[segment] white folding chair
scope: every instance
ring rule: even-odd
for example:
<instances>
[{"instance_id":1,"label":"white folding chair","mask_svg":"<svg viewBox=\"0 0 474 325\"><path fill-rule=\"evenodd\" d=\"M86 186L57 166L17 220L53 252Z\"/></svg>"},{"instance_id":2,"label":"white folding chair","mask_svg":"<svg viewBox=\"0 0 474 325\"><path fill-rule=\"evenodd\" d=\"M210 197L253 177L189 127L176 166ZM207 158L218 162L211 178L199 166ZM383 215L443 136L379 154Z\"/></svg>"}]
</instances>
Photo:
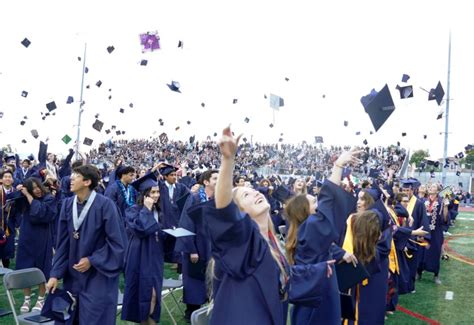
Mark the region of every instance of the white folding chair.
<instances>
[{"instance_id":1,"label":"white folding chair","mask_svg":"<svg viewBox=\"0 0 474 325\"><path fill-rule=\"evenodd\" d=\"M1 260L0 261L0 276L2 276L2 277L6 274L10 272L12 272L12 270L8 268L3 267ZM10 309L6 309L0 308L0 317L3 317L12 314L12 312Z\"/></svg>"},{"instance_id":2,"label":"white folding chair","mask_svg":"<svg viewBox=\"0 0 474 325\"><path fill-rule=\"evenodd\" d=\"M199 309L194 311L191 316L191 325L208 325L209 323L211 311L207 311L209 310L209 306L204 306L206 307L202 307Z\"/></svg>"},{"instance_id":3,"label":"white folding chair","mask_svg":"<svg viewBox=\"0 0 474 325\"><path fill-rule=\"evenodd\" d=\"M185 315L183 311L180 306L180 304L174 293L175 293L176 290L179 290L183 288L183 284L182 280L166 279L164 279L163 282L161 297L161 303L164 308L165 308L171 319L174 325L177 325L176 321L171 312L171 308L166 304L165 299L169 296L171 296L175 303L177 308L183 316Z\"/></svg>"},{"instance_id":4,"label":"white folding chair","mask_svg":"<svg viewBox=\"0 0 474 325\"><path fill-rule=\"evenodd\" d=\"M40 317L40 312L31 312L19 315L16 314L15 307L14 298L12 292L14 290L29 288L36 286L40 284L45 284L46 280L44 274L40 269L36 268L29 268L27 269L17 270L6 273L3 278L3 282L9 302L15 321L17 325L22 324L40 324L40 322L31 320L28 318L35 317ZM41 324L54 324L54 320L50 320L52 321L41 322Z\"/></svg>"},{"instance_id":5,"label":"white folding chair","mask_svg":"<svg viewBox=\"0 0 474 325\"><path fill-rule=\"evenodd\" d=\"M124 296L120 289L119 288L117 303L117 315L120 315L122 311L123 305L123 300Z\"/></svg>"}]
</instances>

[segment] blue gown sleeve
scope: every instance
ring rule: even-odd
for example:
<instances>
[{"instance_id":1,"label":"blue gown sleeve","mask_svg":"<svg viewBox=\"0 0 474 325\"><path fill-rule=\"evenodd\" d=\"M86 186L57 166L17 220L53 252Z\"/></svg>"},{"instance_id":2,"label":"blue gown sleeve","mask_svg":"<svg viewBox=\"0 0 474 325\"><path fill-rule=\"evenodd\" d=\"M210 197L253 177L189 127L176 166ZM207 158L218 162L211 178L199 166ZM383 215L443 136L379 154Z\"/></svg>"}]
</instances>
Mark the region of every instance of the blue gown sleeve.
<instances>
[{"instance_id":1,"label":"blue gown sleeve","mask_svg":"<svg viewBox=\"0 0 474 325\"><path fill-rule=\"evenodd\" d=\"M179 227L186 229L196 234L196 226L193 221L188 214L187 210L193 205L194 201L194 196L190 195L186 201L182 211L179 223ZM175 249L175 251L179 252L183 252L191 254L196 254L198 253L195 241L197 236L185 236L187 237L178 238Z\"/></svg>"},{"instance_id":2,"label":"blue gown sleeve","mask_svg":"<svg viewBox=\"0 0 474 325\"><path fill-rule=\"evenodd\" d=\"M159 231L160 230L160 226L154 218L153 212L149 210L144 206L134 205L133 207L127 208L125 212L127 227L133 234L139 238L144 238L149 236Z\"/></svg>"},{"instance_id":3,"label":"blue gown sleeve","mask_svg":"<svg viewBox=\"0 0 474 325\"><path fill-rule=\"evenodd\" d=\"M60 167L58 172L58 176L61 178L71 175L72 170L71 167L70 163L74 154L74 150L70 149L69 148L69 153L65 159Z\"/></svg>"},{"instance_id":4,"label":"blue gown sleeve","mask_svg":"<svg viewBox=\"0 0 474 325\"><path fill-rule=\"evenodd\" d=\"M331 252L333 257L336 261L336 263L340 262L343 258L346 252L343 248L333 243L330 248L330 252Z\"/></svg>"},{"instance_id":5,"label":"blue gown sleeve","mask_svg":"<svg viewBox=\"0 0 474 325\"><path fill-rule=\"evenodd\" d=\"M227 207L220 209L213 207L205 207L204 216L207 220L211 241L213 257L219 261L223 271L233 278L242 279L247 277L255 271L263 260L268 245L262 237L250 217L246 215L242 215L235 204L232 201Z\"/></svg>"},{"instance_id":6,"label":"blue gown sleeve","mask_svg":"<svg viewBox=\"0 0 474 325\"><path fill-rule=\"evenodd\" d=\"M289 299L290 303L316 308L319 306L322 300L326 295L329 282L327 276L327 262L321 262L316 264L300 265L295 265L291 266L291 274L289 282ZM336 276L334 273L332 276Z\"/></svg>"},{"instance_id":7,"label":"blue gown sleeve","mask_svg":"<svg viewBox=\"0 0 474 325\"><path fill-rule=\"evenodd\" d=\"M411 236L411 229L406 227L398 227L396 231L395 231L393 235L394 243L396 247L397 250L403 250L406 246Z\"/></svg>"},{"instance_id":8,"label":"blue gown sleeve","mask_svg":"<svg viewBox=\"0 0 474 325\"><path fill-rule=\"evenodd\" d=\"M47 151L48 145L41 141L39 146L38 159L39 164L38 164L40 168L45 168L46 166L47 155Z\"/></svg>"},{"instance_id":9,"label":"blue gown sleeve","mask_svg":"<svg viewBox=\"0 0 474 325\"><path fill-rule=\"evenodd\" d=\"M62 279L65 275L68 268L69 258L69 247L70 243L69 241L70 237L68 229L68 225L66 211L66 206L69 205L69 201L65 201L62 206L59 218L59 223L58 227L57 236L56 251L53 260L53 264L52 268L50 272L50 276L58 279Z\"/></svg>"},{"instance_id":10,"label":"blue gown sleeve","mask_svg":"<svg viewBox=\"0 0 474 325\"><path fill-rule=\"evenodd\" d=\"M94 267L105 276L112 277L118 276L123 267L125 252L125 245L120 223L120 219L121 221L118 211L113 202L109 200L105 200L102 208L101 206L104 223L104 230L106 234L106 242L104 246L92 253L92 255L88 257L91 264Z\"/></svg>"},{"instance_id":11,"label":"blue gown sleeve","mask_svg":"<svg viewBox=\"0 0 474 325\"><path fill-rule=\"evenodd\" d=\"M54 219L56 215L57 211L57 203L53 196L48 194L41 200L34 199L31 203L30 207L29 216L30 220L32 224L44 224L51 223Z\"/></svg>"}]
</instances>

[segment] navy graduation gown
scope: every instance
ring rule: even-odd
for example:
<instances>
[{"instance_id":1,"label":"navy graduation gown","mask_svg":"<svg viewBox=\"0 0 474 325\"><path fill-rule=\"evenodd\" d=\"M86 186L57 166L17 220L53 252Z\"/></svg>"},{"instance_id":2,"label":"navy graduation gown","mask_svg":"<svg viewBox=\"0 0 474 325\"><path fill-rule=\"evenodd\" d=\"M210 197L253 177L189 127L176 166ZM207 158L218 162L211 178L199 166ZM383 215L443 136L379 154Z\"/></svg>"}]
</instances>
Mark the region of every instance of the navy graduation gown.
<instances>
[{"instance_id":1,"label":"navy graduation gown","mask_svg":"<svg viewBox=\"0 0 474 325\"><path fill-rule=\"evenodd\" d=\"M437 198L437 206L432 212L428 212L429 208L429 200L424 201L427 209L427 216L429 221L430 237L430 244L429 248L422 247L419 251L419 258L420 260L419 271L425 270L429 272L433 272L436 276L439 273L441 256L444 239L443 231L449 222L449 213L445 220L443 213L443 203L441 198Z\"/></svg>"},{"instance_id":2,"label":"navy graduation gown","mask_svg":"<svg viewBox=\"0 0 474 325\"><path fill-rule=\"evenodd\" d=\"M49 276L63 280L64 289L69 291L78 296L79 306L79 324L115 324L117 304L119 276L123 267L125 250L123 233L120 228L120 216L113 202L98 193L79 230L80 236L77 240L73 238L73 227L72 212L73 198L69 198L64 201L60 215L58 238L58 246L53 261L53 266ZM88 257L91 264L90 268L87 272L81 273L73 269L73 265L79 262L82 257ZM79 214L82 209L77 209Z\"/></svg>"},{"instance_id":3,"label":"navy graduation gown","mask_svg":"<svg viewBox=\"0 0 474 325\"><path fill-rule=\"evenodd\" d=\"M16 227L18 226L21 216L13 201L6 202L8 198L2 186L0 189L0 209L2 209L0 216L0 228L3 223L3 230L6 235L8 231L7 241L3 244L0 244L0 259L10 259L14 258L15 254L15 243ZM7 195L11 196L14 191ZM3 221L1 219L3 215Z\"/></svg>"},{"instance_id":4,"label":"navy graduation gown","mask_svg":"<svg viewBox=\"0 0 474 325\"><path fill-rule=\"evenodd\" d=\"M212 249L212 253L215 263L213 286L214 305L210 321L210 325L217 324L235 325L248 324L269 324L282 325L286 324L286 302L280 300L280 287L279 283L280 271L271 254L269 246L260 233L257 225L246 215L241 215L236 205L232 201L228 206L222 209L216 209L212 207L205 207L204 216L208 223Z\"/></svg>"},{"instance_id":5,"label":"navy graduation gown","mask_svg":"<svg viewBox=\"0 0 474 325\"><path fill-rule=\"evenodd\" d=\"M188 188L184 185L176 182L172 200L171 198L170 200L168 187L166 181L159 181L160 195L160 209L162 212L162 225L163 229L170 229L168 228L178 227L181 211L176 201L189 193ZM165 251L165 261L173 263L181 262L181 254L175 252L175 247L176 239L171 236L167 236L164 243Z\"/></svg>"},{"instance_id":6,"label":"navy graduation gown","mask_svg":"<svg viewBox=\"0 0 474 325\"><path fill-rule=\"evenodd\" d=\"M329 260L333 258L333 243L338 241L340 236L341 226L345 221L350 213L355 209L355 202L352 196L348 195L342 188L329 181L325 181L318 197L318 209L315 215L311 215L302 223L298 229L298 240L295 252L295 265L304 265L315 264ZM321 304L316 308L295 304L291 316L292 324L340 324L341 316L339 291L335 267L333 266L333 275L328 279L324 279L329 283L321 298Z\"/></svg>"},{"instance_id":7,"label":"navy graduation gown","mask_svg":"<svg viewBox=\"0 0 474 325\"><path fill-rule=\"evenodd\" d=\"M161 294L164 270L163 234L160 225L155 219L152 211L143 206L136 205L126 210L126 218L127 226L131 233L127 250L125 273L126 280L122 313L122 319L138 323L147 320L149 316L158 322L160 318L161 308ZM153 313L150 316L150 307L153 288L155 290L157 298Z\"/></svg>"},{"instance_id":8,"label":"navy graduation gown","mask_svg":"<svg viewBox=\"0 0 474 325\"><path fill-rule=\"evenodd\" d=\"M179 226L188 230L196 234L196 236L190 236L178 238L176 244L175 251L179 253L183 252L183 259L182 263L183 267L183 284L184 288L183 295L183 301L185 304L200 305L204 304L208 299L208 294L205 279L198 279L189 275L192 262L190 260L190 254L199 254L199 260L203 263L207 264L211 256L211 244L206 225L196 225L193 219L188 215L187 210L191 207L199 204L201 200L198 193L189 196L184 206L180 219Z\"/></svg>"},{"instance_id":9,"label":"navy graduation gown","mask_svg":"<svg viewBox=\"0 0 474 325\"><path fill-rule=\"evenodd\" d=\"M22 215L18 245L16 264L16 269L22 269L34 267L38 268L43 271L46 278L49 278L49 274L51 269L53 244L52 229L54 226L57 213L57 202L51 194L47 194L41 198L32 200L31 205L26 202L27 207Z\"/></svg>"}]
</instances>

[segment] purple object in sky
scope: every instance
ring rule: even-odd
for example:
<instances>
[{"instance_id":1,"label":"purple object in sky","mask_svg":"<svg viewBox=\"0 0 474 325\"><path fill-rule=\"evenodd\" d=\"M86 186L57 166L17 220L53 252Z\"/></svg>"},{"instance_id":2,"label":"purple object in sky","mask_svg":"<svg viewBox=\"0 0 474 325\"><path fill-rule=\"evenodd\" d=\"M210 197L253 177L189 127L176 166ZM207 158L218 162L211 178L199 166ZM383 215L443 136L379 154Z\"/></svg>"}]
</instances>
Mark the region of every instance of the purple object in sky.
<instances>
[{"instance_id":1,"label":"purple object in sky","mask_svg":"<svg viewBox=\"0 0 474 325\"><path fill-rule=\"evenodd\" d=\"M140 42L143 47L143 51L152 51L160 49L160 45L159 43L160 37L158 36L158 32L146 32L148 33L140 34Z\"/></svg>"}]
</instances>

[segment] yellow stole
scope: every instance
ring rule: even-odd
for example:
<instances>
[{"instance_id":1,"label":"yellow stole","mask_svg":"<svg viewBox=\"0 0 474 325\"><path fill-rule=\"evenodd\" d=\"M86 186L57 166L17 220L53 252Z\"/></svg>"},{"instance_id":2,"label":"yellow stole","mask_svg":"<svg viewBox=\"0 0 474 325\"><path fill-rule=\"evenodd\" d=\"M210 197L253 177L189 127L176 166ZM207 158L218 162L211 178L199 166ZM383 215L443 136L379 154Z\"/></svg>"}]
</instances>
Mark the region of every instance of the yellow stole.
<instances>
[{"instance_id":1,"label":"yellow stole","mask_svg":"<svg viewBox=\"0 0 474 325\"><path fill-rule=\"evenodd\" d=\"M411 199L409 201L407 208L408 212L410 217L412 217L413 211L416 204L417 199L415 195L412 195Z\"/></svg>"},{"instance_id":2,"label":"yellow stole","mask_svg":"<svg viewBox=\"0 0 474 325\"><path fill-rule=\"evenodd\" d=\"M400 274L399 269L399 267L395 245L393 239L391 241L391 248L389 256L389 270L393 273L395 273ZM399 228L400 225L398 219L395 213L391 208L387 208L388 211L392 219Z\"/></svg>"}]
</instances>

